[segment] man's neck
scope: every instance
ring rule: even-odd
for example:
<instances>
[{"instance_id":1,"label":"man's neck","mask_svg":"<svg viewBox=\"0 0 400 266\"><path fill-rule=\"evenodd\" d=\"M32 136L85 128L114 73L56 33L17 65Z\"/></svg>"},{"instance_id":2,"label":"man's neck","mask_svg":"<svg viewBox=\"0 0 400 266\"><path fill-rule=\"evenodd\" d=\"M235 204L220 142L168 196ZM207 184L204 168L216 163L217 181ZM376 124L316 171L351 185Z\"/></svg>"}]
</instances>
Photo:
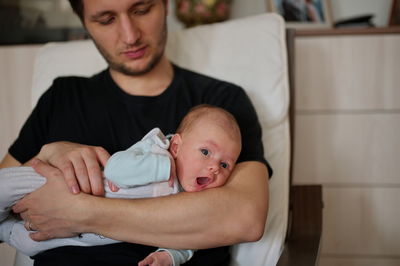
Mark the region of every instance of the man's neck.
<instances>
[{"instance_id":1,"label":"man's neck","mask_svg":"<svg viewBox=\"0 0 400 266\"><path fill-rule=\"evenodd\" d=\"M110 69L110 74L114 81L122 90L131 95L144 96L155 96L160 94L165 91L172 81L174 75L173 70L172 64L164 56L154 68L146 74L135 76L126 75L120 72Z\"/></svg>"}]
</instances>

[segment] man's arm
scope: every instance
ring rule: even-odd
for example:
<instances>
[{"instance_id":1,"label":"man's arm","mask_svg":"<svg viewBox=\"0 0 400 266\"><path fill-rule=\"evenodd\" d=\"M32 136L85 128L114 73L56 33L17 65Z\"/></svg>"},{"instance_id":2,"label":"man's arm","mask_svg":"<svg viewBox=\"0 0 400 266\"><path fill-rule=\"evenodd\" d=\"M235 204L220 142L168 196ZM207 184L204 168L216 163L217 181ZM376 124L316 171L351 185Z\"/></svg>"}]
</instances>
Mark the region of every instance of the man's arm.
<instances>
[{"instance_id":1,"label":"man's arm","mask_svg":"<svg viewBox=\"0 0 400 266\"><path fill-rule=\"evenodd\" d=\"M22 217L30 222L39 232L31 236L36 240L42 240L55 237L66 237L82 232L92 232L123 241L180 249L200 249L257 240L263 235L268 208L268 173L264 164L257 162L244 162L237 165L228 182L225 186L194 193L183 193L161 198L131 200L111 199L96 197L81 193L76 196L68 192L62 177L61 171L50 166L39 162L34 167L40 173L47 172L48 182L41 188L26 197L14 206L14 211L21 212Z\"/></svg>"},{"instance_id":2,"label":"man's arm","mask_svg":"<svg viewBox=\"0 0 400 266\"><path fill-rule=\"evenodd\" d=\"M12 167L19 166L22 164L19 161L14 158L11 154L7 153L2 160L0 164L0 170L1 168Z\"/></svg>"}]
</instances>

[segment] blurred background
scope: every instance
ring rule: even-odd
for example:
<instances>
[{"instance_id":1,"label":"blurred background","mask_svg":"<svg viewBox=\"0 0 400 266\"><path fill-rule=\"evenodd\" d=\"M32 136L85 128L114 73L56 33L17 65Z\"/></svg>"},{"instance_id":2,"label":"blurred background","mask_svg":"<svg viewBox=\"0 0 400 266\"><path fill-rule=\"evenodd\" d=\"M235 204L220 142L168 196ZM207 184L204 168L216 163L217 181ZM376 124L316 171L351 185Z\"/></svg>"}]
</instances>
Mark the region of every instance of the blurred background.
<instances>
[{"instance_id":1,"label":"blurred background","mask_svg":"<svg viewBox=\"0 0 400 266\"><path fill-rule=\"evenodd\" d=\"M0 44L41 43L48 41L58 41L83 38L87 37L81 26L79 19L74 15L70 8L67 0L0 0L0 29L2 33L0 36ZM239 18L263 13L271 11L270 5L277 5L281 0L179 0L169 0L169 12L168 23L169 31L181 30L186 24L176 16L176 8L191 4L196 6L192 8L198 10L191 12L192 18L202 12L201 4L204 2L207 9L205 13L215 8L216 12L221 11L222 5L218 6L220 2L227 6L226 14L219 20ZM380 27L386 27L388 23L392 2L392 0L333 0L329 1L325 1L329 7L328 11L331 25L335 22L370 14L373 25ZM217 21L218 19L211 20L197 21L198 24Z\"/></svg>"},{"instance_id":2,"label":"blurred background","mask_svg":"<svg viewBox=\"0 0 400 266\"><path fill-rule=\"evenodd\" d=\"M294 85L296 92L294 96L296 121L294 164L294 184L322 184L324 205L322 242L319 265L326 266L400 266L400 162L400 92L400 24L399 20L400 0L312 0L322 5L327 19L324 23L295 23L288 26L294 28ZM88 37L76 16L72 13L67 0L0 0L0 157L4 156L31 110L30 104L32 76L36 53L46 42L84 39ZM284 0L169 0L168 28L170 32L181 30L187 26L239 18L277 11ZM0 244L0 266L14 266L15 251L5 244Z\"/></svg>"}]
</instances>

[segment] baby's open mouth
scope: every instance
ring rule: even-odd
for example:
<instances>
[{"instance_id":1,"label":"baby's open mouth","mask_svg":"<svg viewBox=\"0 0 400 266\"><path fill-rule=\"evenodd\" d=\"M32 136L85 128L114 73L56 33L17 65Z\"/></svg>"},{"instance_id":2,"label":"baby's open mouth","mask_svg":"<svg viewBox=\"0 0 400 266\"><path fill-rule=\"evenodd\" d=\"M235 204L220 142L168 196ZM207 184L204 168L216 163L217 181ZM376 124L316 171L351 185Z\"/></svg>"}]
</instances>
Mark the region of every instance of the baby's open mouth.
<instances>
[{"instance_id":1,"label":"baby's open mouth","mask_svg":"<svg viewBox=\"0 0 400 266\"><path fill-rule=\"evenodd\" d=\"M198 177L196 180L197 184L201 186L207 185L208 184L210 179L207 177Z\"/></svg>"}]
</instances>

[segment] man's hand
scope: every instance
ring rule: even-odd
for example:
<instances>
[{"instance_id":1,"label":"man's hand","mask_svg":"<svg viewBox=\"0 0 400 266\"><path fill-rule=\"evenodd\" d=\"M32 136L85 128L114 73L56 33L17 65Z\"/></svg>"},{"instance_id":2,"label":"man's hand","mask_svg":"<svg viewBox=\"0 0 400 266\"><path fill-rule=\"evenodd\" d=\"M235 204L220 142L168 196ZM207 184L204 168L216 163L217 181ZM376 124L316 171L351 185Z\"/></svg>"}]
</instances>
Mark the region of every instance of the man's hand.
<instances>
[{"instance_id":1,"label":"man's hand","mask_svg":"<svg viewBox=\"0 0 400 266\"><path fill-rule=\"evenodd\" d=\"M84 145L68 142L55 142L43 146L37 157L41 160L48 163L61 170L68 187L72 193L77 194L81 191L89 194L98 195L104 195L104 186L102 169L111 155L102 147ZM45 172L43 176L47 176Z\"/></svg>"},{"instance_id":2,"label":"man's hand","mask_svg":"<svg viewBox=\"0 0 400 266\"><path fill-rule=\"evenodd\" d=\"M79 229L82 221L74 221L68 216L77 216L77 212L86 206L79 205L88 199L81 200L82 197L89 197L88 195L81 193L78 195L74 195L69 192L62 177L62 174L60 170L42 162L36 159L32 164L35 170L42 175L46 174L46 184L26 196L13 206L13 211L20 214L25 221L25 226L28 230L38 231L30 234L31 238L36 241L40 241L53 238L68 237L74 236L80 233Z\"/></svg>"},{"instance_id":3,"label":"man's hand","mask_svg":"<svg viewBox=\"0 0 400 266\"><path fill-rule=\"evenodd\" d=\"M171 256L165 251L160 251L158 252L154 252L150 254L143 260L138 263L138 266L148 266L146 265L155 266L171 266L173 265Z\"/></svg>"}]
</instances>

